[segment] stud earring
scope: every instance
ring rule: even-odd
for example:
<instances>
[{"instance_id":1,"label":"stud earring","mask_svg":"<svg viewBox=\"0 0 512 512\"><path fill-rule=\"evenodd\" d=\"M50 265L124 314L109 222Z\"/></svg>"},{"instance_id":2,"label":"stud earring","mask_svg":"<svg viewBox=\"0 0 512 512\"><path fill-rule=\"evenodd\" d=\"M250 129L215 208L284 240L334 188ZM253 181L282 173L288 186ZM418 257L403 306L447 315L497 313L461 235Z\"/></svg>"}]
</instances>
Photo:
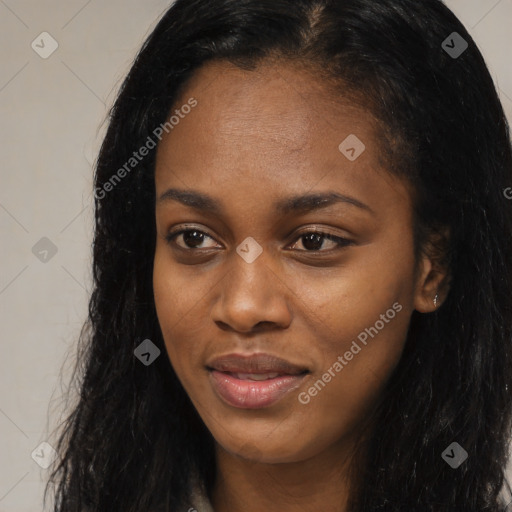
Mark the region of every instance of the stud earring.
<instances>
[{"instance_id":1,"label":"stud earring","mask_svg":"<svg viewBox=\"0 0 512 512\"><path fill-rule=\"evenodd\" d=\"M433 300L435 308L437 308L438 296L437 292Z\"/></svg>"}]
</instances>

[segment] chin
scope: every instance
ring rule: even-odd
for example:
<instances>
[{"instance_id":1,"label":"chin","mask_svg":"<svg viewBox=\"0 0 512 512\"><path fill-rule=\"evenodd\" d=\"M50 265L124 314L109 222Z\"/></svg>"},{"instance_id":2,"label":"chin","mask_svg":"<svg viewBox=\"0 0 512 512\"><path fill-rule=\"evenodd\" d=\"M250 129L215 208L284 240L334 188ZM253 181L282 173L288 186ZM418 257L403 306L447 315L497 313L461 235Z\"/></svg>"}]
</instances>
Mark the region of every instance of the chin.
<instances>
[{"instance_id":1,"label":"chin","mask_svg":"<svg viewBox=\"0 0 512 512\"><path fill-rule=\"evenodd\" d=\"M312 448L308 450L306 447L297 444L296 437L290 436L291 441L283 444L282 439L276 439L274 443L269 442L269 436L267 435L259 439L252 437L248 440L246 436L235 443L233 437L227 439L218 439L217 442L222 449L234 456L252 462L266 464L278 464L298 462L309 458L314 455L316 451Z\"/></svg>"}]
</instances>

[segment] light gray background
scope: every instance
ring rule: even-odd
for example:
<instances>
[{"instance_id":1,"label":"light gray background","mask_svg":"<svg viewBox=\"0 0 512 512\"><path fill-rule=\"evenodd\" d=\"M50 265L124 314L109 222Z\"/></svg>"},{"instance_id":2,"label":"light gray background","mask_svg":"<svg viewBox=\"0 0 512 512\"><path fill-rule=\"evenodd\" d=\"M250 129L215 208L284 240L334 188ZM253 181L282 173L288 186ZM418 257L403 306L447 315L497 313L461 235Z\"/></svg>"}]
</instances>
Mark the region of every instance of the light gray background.
<instances>
[{"instance_id":1,"label":"light gray background","mask_svg":"<svg viewBox=\"0 0 512 512\"><path fill-rule=\"evenodd\" d=\"M31 512L42 509L41 499L47 472L32 460L31 453L42 442L48 440L63 408L60 372L66 384L72 366L76 341L86 315L90 284L92 225L92 167L104 128L100 128L119 85L141 43L171 2L167 0L0 0L0 107L1 111L0 136L2 143L0 203L0 223L2 258L0 278L0 320L2 328L0 371L0 512ZM512 49L512 0L449 0L447 4L463 22L479 46L490 68L509 119L512 120L512 70L510 53ZM43 59L32 49L31 44L44 31L50 33L60 46L49 58ZM36 258L31 249L43 237L49 238L57 248L57 253L45 263Z\"/></svg>"}]
</instances>

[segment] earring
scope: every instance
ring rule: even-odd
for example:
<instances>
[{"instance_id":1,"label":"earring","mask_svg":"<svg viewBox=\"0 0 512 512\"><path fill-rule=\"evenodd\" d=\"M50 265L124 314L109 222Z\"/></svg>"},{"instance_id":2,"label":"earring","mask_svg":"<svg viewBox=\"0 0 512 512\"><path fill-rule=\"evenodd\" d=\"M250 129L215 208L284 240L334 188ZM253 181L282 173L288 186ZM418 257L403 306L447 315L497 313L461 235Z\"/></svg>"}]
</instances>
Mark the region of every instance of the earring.
<instances>
[{"instance_id":1,"label":"earring","mask_svg":"<svg viewBox=\"0 0 512 512\"><path fill-rule=\"evenodd\" d=\"M433 300L435 308L437 308L438 295L437 292Z\"/></svg>"}]
</instances>

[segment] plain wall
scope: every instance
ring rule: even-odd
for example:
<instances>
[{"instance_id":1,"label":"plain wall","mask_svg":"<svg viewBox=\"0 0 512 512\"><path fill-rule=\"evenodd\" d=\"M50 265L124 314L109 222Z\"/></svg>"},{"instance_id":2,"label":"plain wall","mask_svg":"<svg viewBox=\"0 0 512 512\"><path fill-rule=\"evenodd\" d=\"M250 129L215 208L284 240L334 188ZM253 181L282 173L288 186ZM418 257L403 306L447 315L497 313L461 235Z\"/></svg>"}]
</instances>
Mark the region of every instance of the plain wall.
<instances>
[{"instance_id":1,"label":"plain wall","mask_svg":"<svg viewBox=\"0 0 512 512\"><path fill-rule=\"evenodd\" d=\"M2 328L0 370L0 512L30 512L42 509L42 494L48 470L40 468L31 457L33 450L46 439L58 418L54 411L60 411L61 385L60 375L69 376L78 335L86 315L90 284L92 225L92 166L103 133L100 128L117 89L141 43L170 2L162 0L78 0L68 1L0 0L0 51L2 62L0 73L0 138L2 145L0 203L0 220L2 261L0 277L0 319ZM510 53L512 46L512 0L449 0L448 4L466 26L483 53L498 87L508 118L512 121L512 70ZM31 47L33 40L40 54L51 49L49 36L37 36L46 31L58 42L58 49L45 60Z\"/></svg>"}]
</instances>

